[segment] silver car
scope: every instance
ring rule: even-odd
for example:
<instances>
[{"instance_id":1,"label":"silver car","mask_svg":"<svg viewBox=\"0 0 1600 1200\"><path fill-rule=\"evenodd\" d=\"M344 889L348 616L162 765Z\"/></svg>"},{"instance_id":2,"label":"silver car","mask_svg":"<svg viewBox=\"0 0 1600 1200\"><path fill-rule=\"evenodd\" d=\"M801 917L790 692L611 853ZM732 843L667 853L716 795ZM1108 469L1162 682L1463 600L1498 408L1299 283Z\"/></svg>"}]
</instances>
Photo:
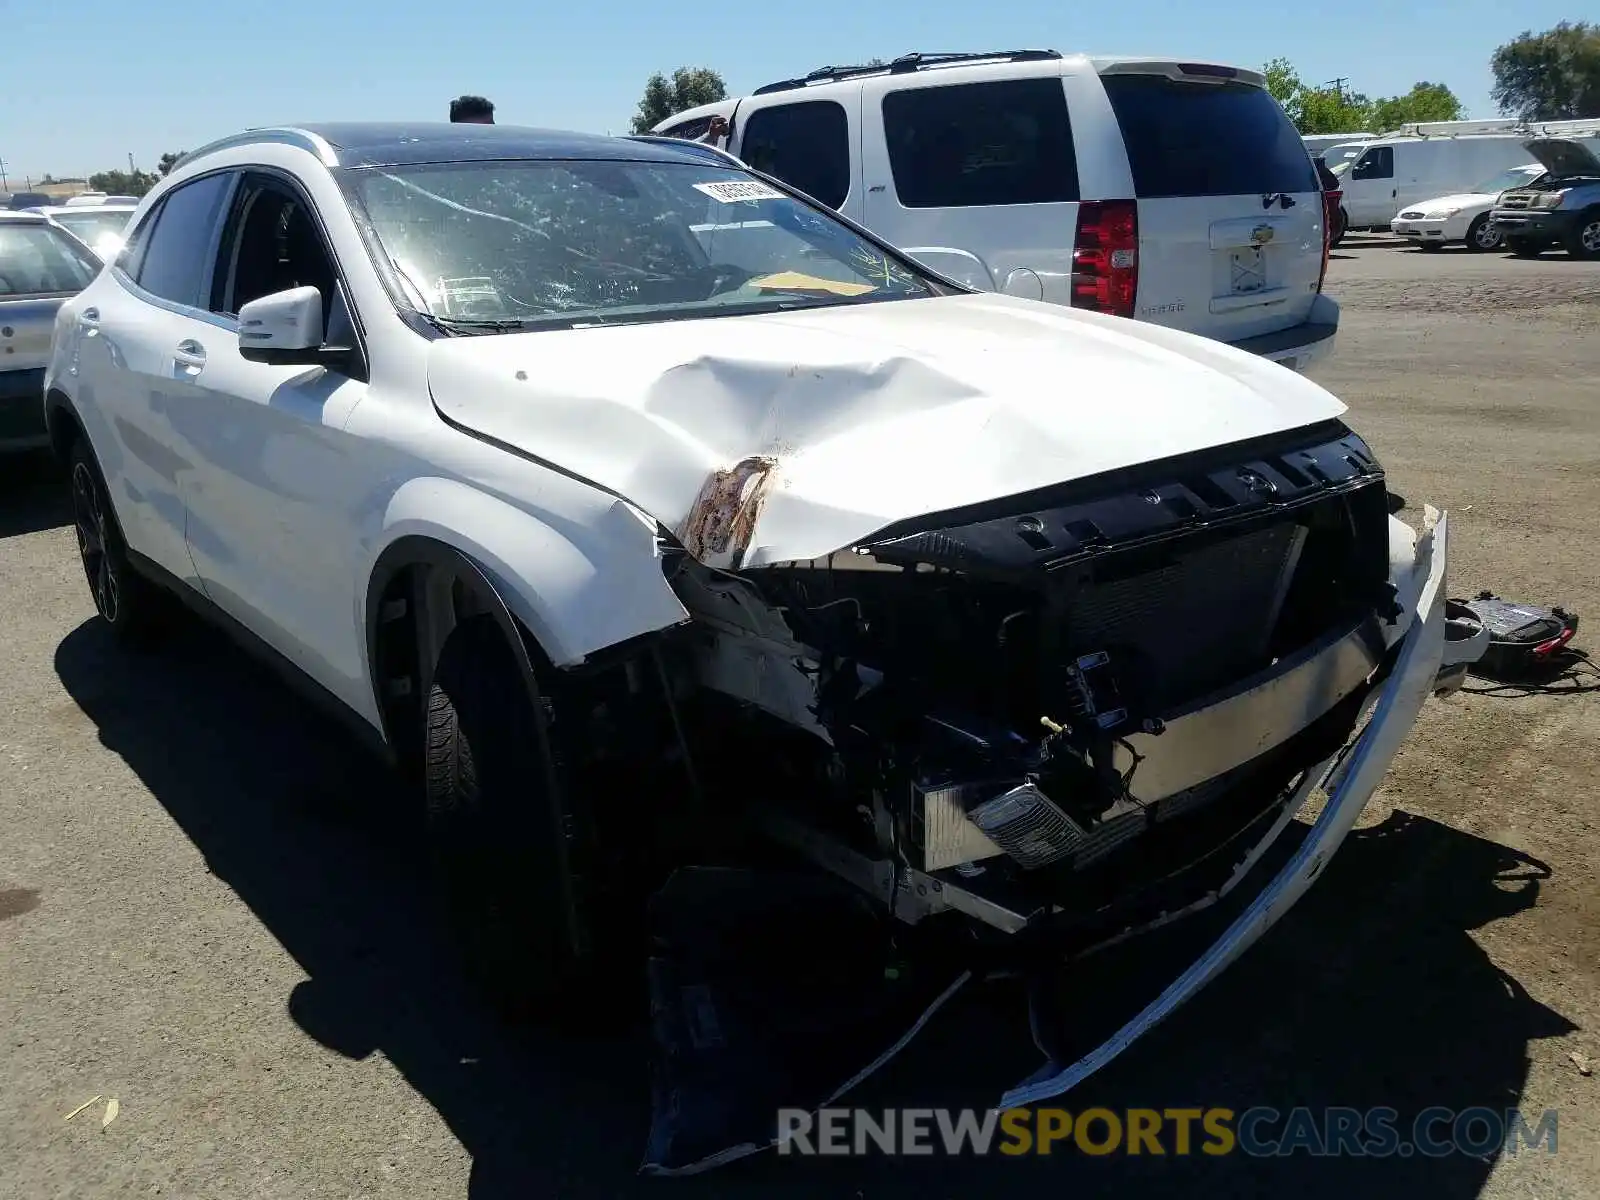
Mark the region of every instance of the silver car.
<instances>
[{"instance_id":1,"label":"silver car","mask_svg":"<svg viewBox=\"0 0 1600 1200\"><path fill-rule=\"evenodd\" d=\"M42 207L31 210L44 216L53 224L65 230L90 247L101 260L111 260L119 252L128 223L137 208L137 200L124 203L105 203L90 205L65 205Z\"/></svg>"},{"instance_id":2,"label":"silver car","mask_svg":"<svg viewBox=\"0 0 1600 1200\"><path fill-rule=\"evenodd\" d=\"M0 453L30 449L47 445L43 400L44 369L49 359L55 315L63 301L81 291L98 274L102 262L88 246L38 213L0 212Z\"/></svg>"}]
</instances>

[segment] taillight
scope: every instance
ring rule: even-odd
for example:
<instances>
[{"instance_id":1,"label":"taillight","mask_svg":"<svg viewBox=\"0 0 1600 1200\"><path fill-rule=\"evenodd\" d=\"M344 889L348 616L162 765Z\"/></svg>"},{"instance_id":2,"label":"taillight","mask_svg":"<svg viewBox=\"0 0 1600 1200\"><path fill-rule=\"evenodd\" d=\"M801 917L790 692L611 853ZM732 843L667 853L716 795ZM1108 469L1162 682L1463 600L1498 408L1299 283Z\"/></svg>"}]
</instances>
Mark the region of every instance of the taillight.
<instances>
[{"instance_id":1,"label":"taillight","mask_svg":"<svg viewBox=\"0 0 1600 1200\"><path fill-rule=\"evenodd\" d=\"M1321 293L1330 257L1332 242L1331 235L1339 210L1343 190L1325 190L1323 194L1324 200L1324 230L1322 260L1317 289Z\"/></svg>"},{"instance_id":2,"label":"taillight","mask_svg":"<svg viewBox=\"0 0 1600 1200\"><path fill-rule=\"evenodd\" d=\"M1073 256L1072 306L1124 317L1134 316L1138 277L1137 202L1130 200L1082 201L1079 206L1076 240Z\"/></svg>"}]
</instances>

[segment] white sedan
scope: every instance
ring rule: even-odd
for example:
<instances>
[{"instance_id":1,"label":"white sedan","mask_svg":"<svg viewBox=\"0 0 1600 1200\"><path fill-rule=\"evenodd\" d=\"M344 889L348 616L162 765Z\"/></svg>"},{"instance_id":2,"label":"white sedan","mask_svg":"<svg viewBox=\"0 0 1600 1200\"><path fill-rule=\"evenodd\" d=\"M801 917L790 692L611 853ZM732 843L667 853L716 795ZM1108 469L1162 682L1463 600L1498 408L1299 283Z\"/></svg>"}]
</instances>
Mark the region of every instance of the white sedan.
<instances>
[{"instance_id":1,"label":"white sedan","mask_svg":"<svg viewBox=\"0 0 1600 1200\"><path fill-rule=\"evenodd\" d=\"M121 257L60 311L46 386L50 436L69 466L79 550L101 619L119 636L152 637L169 597L180 598L286 669L413 778L470 960L513 989L560 990L629 941L647 890L677 866L734 857L763 872L773 845L849 883L886 918L917 926L978 972L1007 963L1026 971L1237 895L1238 915L1203 959L1089 1059L1055 1064L1012 1095L1032 1102L1065 1089L1170 1012L1275 922L1325 867L1432 691L1458 683L1470 643L1446 639L1447 520L1435 512L1420 535L1393 517L1383 470L1334 397L1303 376L1217 342L1145 323L970 290L933 275L857 227L705 146L457 124L256 130L194 152L142 202ZM1321 783L1331 799L1281 868L1256 866Z\"/></svg>"},{"instance_id":2,"label":"white sedan","mask_svg":"<svg viewBox=\"0 0 1600 1200\"><path fill-rule=\"evenodd\" d=\"M1424 250L1434 251L1450 243L1465 243L1469 250L1487 252L1499 249L1503 242L1502 232L1490 217L1500 195L1507 190L1527 186L1547 170L1537 162L1506 170L1463 193L1438 197L1404 209L1391 222L1391 231Z\"/></svg>"}]
</instances>

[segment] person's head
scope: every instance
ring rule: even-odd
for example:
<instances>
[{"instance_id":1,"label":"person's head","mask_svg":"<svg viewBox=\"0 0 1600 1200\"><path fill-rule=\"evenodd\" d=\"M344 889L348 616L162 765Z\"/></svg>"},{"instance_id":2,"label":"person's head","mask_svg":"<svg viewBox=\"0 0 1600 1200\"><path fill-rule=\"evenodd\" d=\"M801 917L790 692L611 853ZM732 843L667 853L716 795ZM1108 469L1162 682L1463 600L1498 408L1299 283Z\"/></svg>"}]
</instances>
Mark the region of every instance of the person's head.
<instances>
[{"instance_id":1,"label":"person's head","mask_svg":"<svg viewBox=\"0 0 1600 1200\"><path fill-rule=\"evenodd\" d=\"M473 95L464 95L453 100L450 105L449 118L452 123L467 123L494 124L494 105L484 97Z\"/></svg>"}]
</instances>

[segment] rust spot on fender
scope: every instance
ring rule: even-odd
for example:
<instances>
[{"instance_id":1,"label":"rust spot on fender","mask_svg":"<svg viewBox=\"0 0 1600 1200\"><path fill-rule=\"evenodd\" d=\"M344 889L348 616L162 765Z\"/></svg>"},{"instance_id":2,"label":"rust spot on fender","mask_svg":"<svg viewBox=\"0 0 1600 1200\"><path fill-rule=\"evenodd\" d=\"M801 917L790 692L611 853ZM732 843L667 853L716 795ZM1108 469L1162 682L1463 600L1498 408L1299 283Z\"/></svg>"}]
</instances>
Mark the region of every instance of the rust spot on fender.
<instances>
[{"instance_id":1,"label":"rust spot on fender","mask_svg":"<svg viewBox=\"0 0 1600 1200\"><path fill-rule=\"evenodd\" d=\"M742 460L730 468L714 471L706 480L678 534L688 552L698 559L736 565L749 545L764 501L777 476L778 458L771 456L753 456Z\"/></svg>"}]
</instances>

